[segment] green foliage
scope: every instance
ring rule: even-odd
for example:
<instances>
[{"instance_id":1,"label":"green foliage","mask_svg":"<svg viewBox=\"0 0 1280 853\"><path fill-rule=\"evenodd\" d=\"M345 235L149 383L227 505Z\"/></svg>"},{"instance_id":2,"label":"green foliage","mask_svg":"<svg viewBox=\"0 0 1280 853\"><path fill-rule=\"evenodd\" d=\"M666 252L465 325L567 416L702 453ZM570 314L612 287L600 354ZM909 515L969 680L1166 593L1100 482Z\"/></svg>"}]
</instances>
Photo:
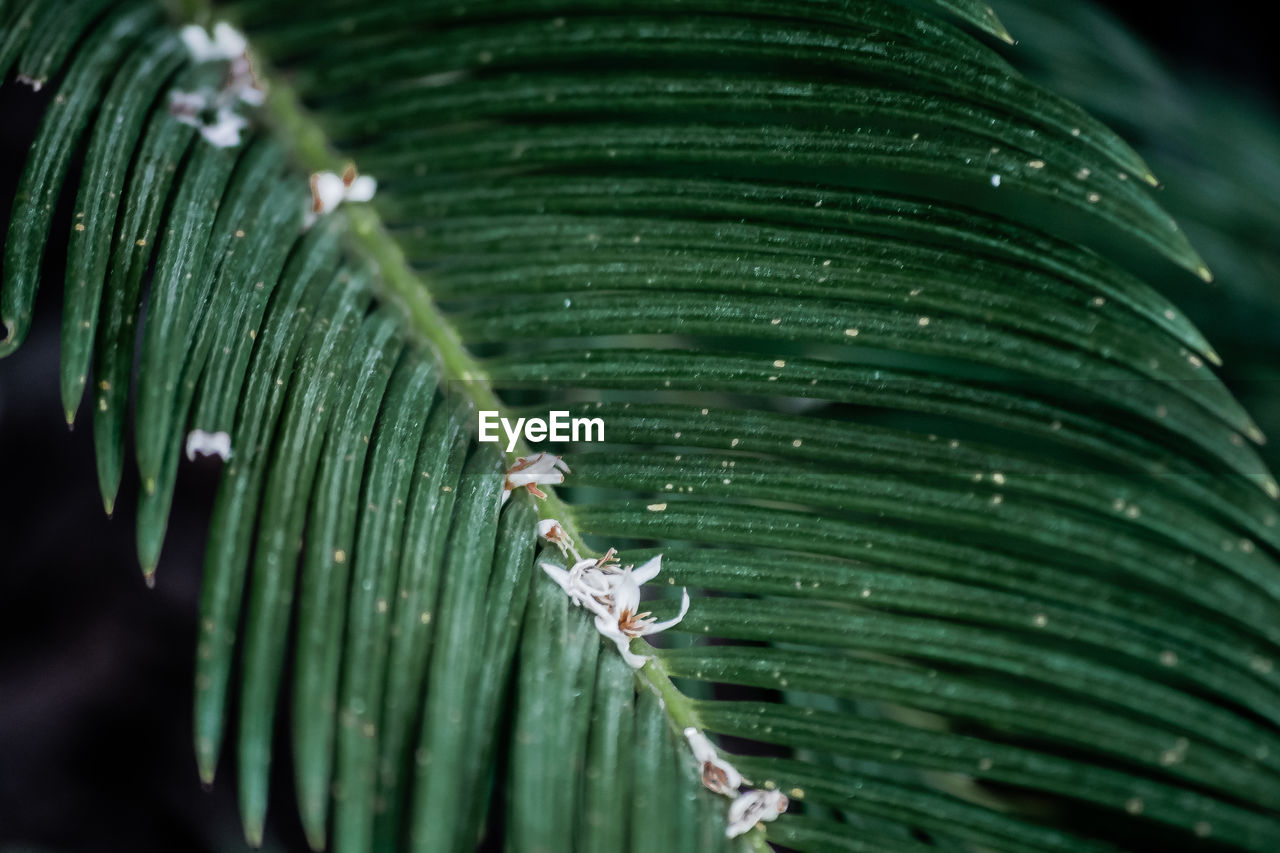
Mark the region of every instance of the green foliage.
<instances>
[{"instance_id":1,"label":"green foliage","mask_svg":"<svg viewBox=\"0 0 1280 853\"><path fill-rule=\"evenodd\" d=\"M134 340L139 558L148 577L156 570L185 434L195 429L232 435L210 529L199 628L194 736L201 776L212 782L229 728L247 837L262 838L277 718L288 720L302 823L317 850L467 850L497 824L510 851L705 851L718 849L917 850L1273 849L1280 838L1280 580L1275 481L1257 452L1263 433L1212 371L1219 353L1150 281L1208 278L1206 266L1155 198L1144 158L1080 108L1022 77L992 49L1007 33L984 2L477 0L461 3L246 0L197 14L242 25L269 95L243 145L219 149L170 112L170 92L207 83L158 6L147 0L18 1L1 7L0 72L55 89L23 172L5 245L1 355L26 337L51 229L71 228L63 314L62 394L69 421L89 388L102 497L110 512L121 482ZM694 593L690 612L652 662L634 673L537 567L537 518L557 517L584 544L624 548L625 563L664 553L662 583ZM569 487L540 505L523 493L500 503L506 459L474 439L475 411L499 406L529 414L555 407L606 419L608 446L568 447ZM680 730L689 725L723 736L752 783L789 792L792 810L733 843L723 838L727 801L704 790ZM347 205L307 229L308 173L350 161L380 182L372 205ZM72 222L54 218L61 193L75 193Z\"/></svg>"}]
</instances>

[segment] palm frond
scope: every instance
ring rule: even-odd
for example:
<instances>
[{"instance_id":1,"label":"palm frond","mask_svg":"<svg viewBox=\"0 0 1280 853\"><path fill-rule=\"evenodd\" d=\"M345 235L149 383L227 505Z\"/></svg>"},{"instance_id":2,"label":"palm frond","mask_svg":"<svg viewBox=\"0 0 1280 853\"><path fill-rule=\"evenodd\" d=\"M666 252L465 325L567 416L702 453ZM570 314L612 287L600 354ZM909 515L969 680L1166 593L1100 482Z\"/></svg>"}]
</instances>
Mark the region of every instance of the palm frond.
<instances>
[{"instance_id":1,"label":"palm frond","mask_svg":"<svg viewBox=\"0 0 1280 853\"><path fill-rule=\"evenodd\" d=\"M1274 321L1279 307L1272 284L1280 265L1271 237L1280 221L1274 163L1280 155L1280 131L1272 109L1241 87L1228 88L1213 80L1177 80L1167 63L1138 41L1106 10L1083 2L1066 9L1036 0L1007 4L1004 11L1018 27L1045 35L1024 45L1023 63L1033 75L1125 130L1166 181L1162 199L1219 275L1214 288L1191 287L1174 277L1166 283L1167 292L1220 344L1227 362L1225 379L1266 431L1273 433L1279 423L1270 388L1275 375ZM1275 467L1275 444L1263 448L1264 458Z\"/></svg>"},{"instance_id":2,"label":"palm frond","mask_svg":"<svg viewBox=\"0 0 1280 853\"><path fill-rule=\"evenodd\" d=\"M185 438L193 429L231 438L209 532L199 628L194 736L201 777L212 783L231 722L246 836L262 839L277 717L288 719L301 820L315 849L469 850L497 824L508 850L877 850L954 849L1102 851L1120 846L1270 850L1280 837L1280 627L1276 482L1256 451L1263 433L1214 373L1218 351L1149 280L1210 273L1153 193L1145 159L1085 111L1018 74L989 43L1010 36L984 2L478 0L464 4L245 1L168 18L149 0L27 1L4 7L0 71L54 90L15 196L0 301L6 355L26 337L51 229L71 227L63 315L62 397L70 421L90 388L102 495L111 512L121 481L131 372L139 479L138 552L147 577L156 570ZM561 558L537 547L536 521L555 517L582 546L619 547L627 564L664 554L662 584L694 593L675 638L634 673L535 564ZM541 414L550 406L606 420L609 445L569 447L572 476L546 503L501 499L508 458L474 439L477 408ZM229 18L244 28L268 96L241 145L220 147L172 110L171 93L221 87L226 69L192 61L173 26ZM724 837L728 801L705 790L682 731L712 732L755 787L785 791L791 810L732 842ZM344 205L307 228L308 174L350 162L379 181L372 205ZM56 222L57 198L75 191L73 221ZM660 593L652 609L669 617L677 600Z\"/></svg>"}]
</instances>

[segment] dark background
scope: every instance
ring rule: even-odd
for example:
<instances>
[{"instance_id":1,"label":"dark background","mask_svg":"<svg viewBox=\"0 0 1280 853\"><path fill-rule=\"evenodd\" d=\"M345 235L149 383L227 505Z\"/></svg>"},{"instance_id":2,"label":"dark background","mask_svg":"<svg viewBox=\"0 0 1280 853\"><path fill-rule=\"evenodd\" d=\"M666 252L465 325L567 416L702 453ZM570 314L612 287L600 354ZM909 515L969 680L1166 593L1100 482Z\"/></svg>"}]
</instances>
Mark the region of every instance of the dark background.
<instances>
[{"instance_id":1,"label":"dark background","mask_svg":"<svg viewBox=\"0 0 1280 853\"><path fill-rule=\"evenodd\" d=\"M1191 76L1204 76L1246 86L1268 99L1273 106L1280 104L1280 53L1274 44L1274 29L1263 24L1270 16L1261 16L1261 11L1273 7L1244 0L1225 0L1209 3L1186 0L1141 0L1137 2L1106 2L1099 3L1126 22L1130 29L1159 50L1174 68ZM991 4L999 11L999 0Z\"/></svg>"},{"instance_id":2,"label":"dark background","mask_svg":"<svg viewBox=\"0 0 1280 853\"><path fill-rule=\"evenodd\" d=\"M96 486L89 425L66 430L58 396L58 287L43 287L34 331L20 352L0 365L0 853L47 850L203 851L244 849L226 755L222 779L208 792L197 781L190 732L194 632L205 522L216 482L216 464L183 464L156 588L146 589L136 563L133 538L136 486L126 480L114 520L104 517ZM1280 57L1257 11L1261 4L1232 0L1208 4L1186 0L1150 0L1109 5L1186 74L1213 77L1255 90L1273 105L1280 103ZM11 85L0 90L0 215L4 220L26 149L49 94ZM294 814L287 757L277 761L278 785L268 825L266 849L305 850ZM46 282L62 281L60 230L55 228Z\"/></svg>"}]
</instances>

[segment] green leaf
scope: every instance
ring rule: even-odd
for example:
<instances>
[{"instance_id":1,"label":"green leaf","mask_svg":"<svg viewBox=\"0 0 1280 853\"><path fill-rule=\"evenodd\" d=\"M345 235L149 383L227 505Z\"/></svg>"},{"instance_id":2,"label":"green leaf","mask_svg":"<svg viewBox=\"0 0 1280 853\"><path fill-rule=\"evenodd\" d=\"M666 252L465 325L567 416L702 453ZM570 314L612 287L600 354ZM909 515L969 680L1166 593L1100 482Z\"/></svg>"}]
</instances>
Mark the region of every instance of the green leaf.
<instances>
[{"instance_id":1,"label":"green leaf","mask_svg":"<svg viewBox=\"0 0 1280 853\"><path fill-rule=\"evenodd\" d=\"M61 394L69 419L91 385L100 488L109 513L124 477L124 423L134 369L139 558L148 581L157 569L188 432L228 435L212 517L197 632L194 736L199 776L211 784L227 738L247 840L264 840L274 760L290 754L302 828L314 849L563 851L884 850L1110 851L1146 837L1171 849L1273 849L1280 801L1280 535L1261 428L1216 372L1220 353L1170 295L1209 270L1157 199L1144 157L1086 111L1024 77L991 47L1012 38L985 2L969 2L480 0L462 5L245 0L220 8L189 3L170 21L148 0L0 7L0 69L58 86L18 182L0 297L6 355L26 337L51 231L68 227ZM543 571L612 549L630 566L664 555L640 610L670 618L688 588L689 612L633 671L598 628L620 617L577 607ZM519 441L504 455L475 441L478 411L530 418L555 410L604 422L608 444L546 443L571 469L545 502L506 488L505 470L532 449ZM686 730L705 731L755 788L778 789L792 801L778 820L736 828L691 751ZM195 63L173 27L230 16L246 28L250 55ZM352 164L379 183L373 202L316 212L307 177ZM207 126L229 112L250 121L239 144L218 147ZM565 540L536 554L538 522L555 519ZM175 92L211 99L194 117L171 105Z\"/></svg>"},{"instance_id":2,"label":"green leaf","mask_svg":"<svg viewBox=\"0 0 1280 853\"><path fill-rule=\"evenodd\" d=\"M158 91L181 61L181 44L166 32L156 36L126 62L106 98L86 155L86 171L90 178L82 184L77 199L75 223L70 235L63 317L62 399L69 423L73 422L86 384L102 296L102 291L127 167L135 151L118 143L117 136L132 140L138 138Z\"/></svg>"},{"instance_id":3,"label":"green leaf","mask_svg":"<svg viewBox=\"0 0 1280 853\"><path fill-rule=\"evenodd\" d=\"M66 175L73 152L90 119L90 115L107 83L107 76L143 29L155 23L155 10L142 3L124 5L76 56L43 122L14 197L8 236L5 243L4 286L0 294L0 322L6 334L0 341L0 357L11 353L25 338L29 330L42 261L56 201Z\"/></svg>"}]
</instances>

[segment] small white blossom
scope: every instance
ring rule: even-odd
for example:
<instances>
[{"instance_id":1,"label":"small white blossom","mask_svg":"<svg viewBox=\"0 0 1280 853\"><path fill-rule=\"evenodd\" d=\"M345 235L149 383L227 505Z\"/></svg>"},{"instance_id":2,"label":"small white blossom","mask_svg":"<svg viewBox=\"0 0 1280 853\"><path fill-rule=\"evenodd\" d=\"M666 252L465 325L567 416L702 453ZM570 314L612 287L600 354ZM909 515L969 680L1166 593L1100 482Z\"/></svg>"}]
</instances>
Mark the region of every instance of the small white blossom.
<instances>
[{"instance_id":1,"label":"small white blossom","mask_svg":"<svg viewBox=\"0 0 1280 853\"><path fill-rule=\"evenodd\" d=\"M221 47L223 57L230 62L222 90L232 99L237 98L253 106L260 106L265 100L265 93L254 69L248 50L246 38L225 23L220 23L214 27L215 39Z\"/></svg>"},{"instance_id":2,"label":"small white blossom","mask_svg":"<svg viewBox=\"0 0 1280 853\"><path fill-rule=\"evenodd\" d=\"M636 637L649 635L668 629L681 621L689 608L690 601L687 589L682 590L682 605L677 617L658 623L648 612L639 613L641 585L657 576L661 567L661 554L654 557L638 568L631 566L619 568L615 549L610 549L603 557L578 560L570 570L545 562L539 564L571 599L575 605L586 608L594 614L597 631L604 637L613 640L623 658L635 669L643 666L647 658L630 651L630 641Z\"/></svg>"},{"instance_id":3,"label":"small white blossom","mask_svg":"<svg viewBox=\"0 0 1280 853\"><path fill-rule=\"evenodd\" d=\"M538 522L537 529L538 535L542 538L558 547L562 555L572 554L576 560L581 561L581 556L572 540L559 522L554 519L546 519Z\"/></svg>"},{"instance_id":4,"label":"small white blossom","mask_svg":"<svg viewBox=\"0 0 1280 853\"><path fill-rule=\"evenodd\" d=\"M682 605L677 617L658 623L647 612L640 613L640 586L657 575L660 569L661 555L655 557L638 569L627 567L613 583L613 591L606 610L596 612L595 623L598 631L604 636L612 640L627 663L634 668L642 667L648 658L631 652L630 643L632 639L661 632L679 623L687 612L690 602L687 589L682 590Z\"/></svg>"},{"instance_id":5,"label":"small white blossom","mask_svg":"<svg viewBox=\"0 0 1280 853\"><path fill-rule=\"evenodd\" d=\"M251 68L245 61L246 75L234 76L232 88L236 96L242 101L251 106L260 106L266 101L266 95Z\"/></svg>"},{"instance_id":6,"label":"small white blossom","mask_svg":"<svg viewBox=\"0 0 1280 853\"><path fill-rule=\"evenodd\" d=\"M45 81L22 74L16 76L16 82L27 85L31 88L33 92L38 92L43 88Z\"/></svg>"},{"instance_id":7,"label":"small white blossom","mask_svg":"<svg viewBox=\"0 0 1280 853\"><path fill-rule=\"evenodd\" d=\"M727 796L736 797L739 789L745 781L737 769L720 757L716 749L704 734L694 727L687 727L683 732L700 767L701 779L705 787L714 792Z\"/></svg>"},{"instance_id":8,"label":"small white blossom","mask_svg":"<svg viewBox=\"0 0 1280 853\"><path fill-rule=\"evenodd\" d=\"M354 167L349 167L344 173L343 180L346 188L344 198L347 202L366 202L371 201L375 194L377 186L376 180L368 176L357 176Z\"/></svg>"},{"instance_id":9,"label":"small white blossom","mask_svg":"<svg viewBox=\"0 0 1280 853\"><path fill-rule=\"evenodd\" d=\"M218 148L225 148L238 146L241 141L241 134L248 125L248 121L242 116L227 108L220 108L216 115L216 121L212 124L205 124L200 126L200 133L206 141Z\"/></svg>"},{"instance_id":10,"label":"small white blossom","mask_svg":"<svg viewBox=\"0 0 1280 853\"><path fill-rule=\"evenodd\" d=\"M213 27L212 37L203 27L196 25L186 26L179 32L193 61L198 65L213 62L227 62L226 76L219 90L212 98L211 106L230 107L237 101L242 101L252 106L260 106L266 99L249 57L247 41L243 34L225 22L220 22Z\"/></svg>"},{"instance_id":11,"label":"small white blossom","mask_svg":"<svg viewBox=\"0 0 1280 853\"><path fill-rule=\"evenodd\" d=\"M725 836L732 839L749 831L761 821L772 821L787 810L789 803L788 798L781 791L751 790L740 794L730 806L728 816L728 825Z\"/></svg>"},{"instance_id":12,"label":"small white blossom","mask_svg":"<svg viewBox=\"0 0 1280 853\"><path fill-rule=\"evenodd\" d=\"M182 122L197 127L201 126L200 115L212 106L211 98L206 94L198 92L188 92L176 89L169 92L169 112Z\"/></svg>"},{"instance_id":13,"label":"small white blossom","mask_svg":"<svg viewBox=\"0 0 1280 853\"><path fill-rule=\"evenodd\" d=\"M223 148L238 146L241 141L241 134L248 125L248 120L229 106L218 104L216 95L206 92L187 92L179 90L171 90L169 98L169 112L180 122L198 129L205 140L216 147ZM212 114L213 120L208 120Z\"/></svg>"},{"instance_id":14,"label":"small white blossom","mask_svg":"<svg viewBox=\"0 0 1280 853\"><path fill-rule=\"evenodd\" d=\"M376 180L368 176L359 176L354 166L348 166L340 176L332 172L324 172L313 174L311 179L313 192L313 212L320 214L330 212L342 202L366 202L372 199L376 190Z\"/></svg>"},{"instance_id":15,"label":"small white blossom","mask_svg":"<svg viewBox=\"0 0 1280 853\"><path fill-rule=\"evenodd\" d=\"M623 572L617 565L614 549L610 549L603 557L578 560L571 569L567 570L550 563L539 563L545 572L555 581L577 606L587 608L597 615L608 613L614 589Z\"/></svg>"},{"instance_id":16,"label":"small white blossom","mask_svg":"<svg viewBox=\"0 0 1280 853\"><path fill-rule=\"evenodd\" d=\"M312 204L306 223L308 227L320 216L329 213L338 207L343 201L354 202L366 202L372 199L376 191L377 183L372 177L358 175L354 166L348 166L342 175L329 171L313 173L310 179L312 194Z\"/></svg>"},{"instance_id":17,"label":"small white blossom","mask_svg":"<svg viewBox=\"0 0 1280 853\"><path fill-rule=\"evenodd\" d=\"M527 457L519 457L506 473L502 501L505 504L514 488L524 487L537 498L546 499L546 494L536 487L539 485L558 485L564 482L564 473L571 473L567 465L563 462L562 457L553 456L545 452L540 452Z\"/></svg>"},{"instance_id":18,"label":"small white blossom","mask_svg":"<svg viewBox=\"0 0 1280 853\"><path fill-rule=\"evenodd\" d=\"M341 177L333 172L321 172L312 174L310 180L312 195L312 213L319 215L327 213L336 208L344 198L346 189Z\"/></svg>"},{"instance_id":19,"label":"small white blossom","mask_svg":"<svg viewBox=\"0 0 1280 853\"><path fill-rule=\"evenodd\" d=\"M224 431L209 433L199 429L189 432L186 443L186 455L189 461L194 461L196 455L216 455L225 462L231 457L230 435Z\"/></svg>"},{"instance_id":20,"label":"small white blossom","mask_svg":"<svg viewBox=\"0 0 1280 853\"><path fill-rule=\"evenodd\" d=\"M192 60L198 64L215 61L233 60L245 55L247 48L247 42L244 36L228 23L220 22L214 26L212 35L199 25L184 26L180 31L180 36L187 48Z\"/></svg>"}]
</instances>

